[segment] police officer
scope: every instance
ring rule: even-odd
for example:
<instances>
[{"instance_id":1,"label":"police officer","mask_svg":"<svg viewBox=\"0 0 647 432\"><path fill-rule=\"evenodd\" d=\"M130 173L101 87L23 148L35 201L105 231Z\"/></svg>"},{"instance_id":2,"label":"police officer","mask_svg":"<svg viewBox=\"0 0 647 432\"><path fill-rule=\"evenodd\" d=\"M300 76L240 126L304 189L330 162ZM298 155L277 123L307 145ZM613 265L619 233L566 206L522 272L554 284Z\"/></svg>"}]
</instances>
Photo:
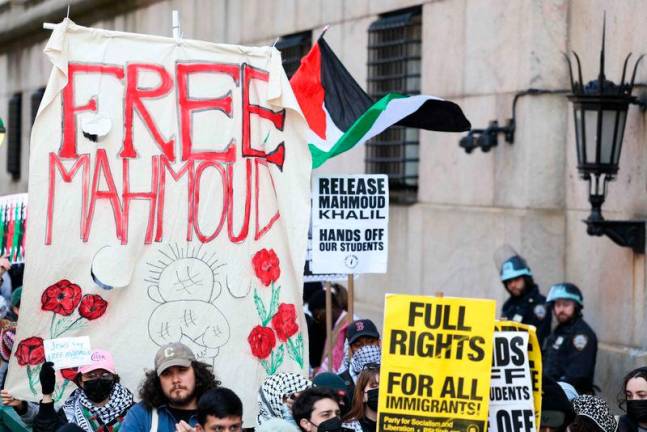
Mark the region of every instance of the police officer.
<instances>
[{"instance_id":1,"label":"police officer","mask_svg":"<svg viewBox=\"0 0 647 432\"><path fill-rule=\"evenodd\" d=\"M504 304L502 310L502 318L535 326L540 346L551 331L551 316L550 309L546 305L546 299L540 292L532 277L532 273L525 260L520 255L514 255L501 264L500 277L502 282L510 297Z\"/></svg>"},{"instance_id":2,"label":"police officer","mask_svg":"<svg viewBox=\"0 0 647 432\"><path fill-rule=\"evenodd\" d=\"M576 388L579 393L593 393L593 382L597 350L597 338L594 332L582 317L583 297L578 287L570 283L561 283L552 286L547 300L558 323L555 329L545 341L542 352L543 358L544 373L555 380L568 382Z\"/></svg>"}]
</instances>

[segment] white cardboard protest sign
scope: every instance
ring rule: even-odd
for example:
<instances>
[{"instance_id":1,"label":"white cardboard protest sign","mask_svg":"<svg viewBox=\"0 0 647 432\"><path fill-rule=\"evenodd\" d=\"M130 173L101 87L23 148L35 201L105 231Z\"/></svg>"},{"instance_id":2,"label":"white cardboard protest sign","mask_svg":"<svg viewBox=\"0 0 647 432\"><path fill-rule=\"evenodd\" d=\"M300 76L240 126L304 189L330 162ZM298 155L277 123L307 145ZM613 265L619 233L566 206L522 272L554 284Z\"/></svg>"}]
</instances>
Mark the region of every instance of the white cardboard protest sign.
<instances>
[{"instance_id":1,"label":"white cardboard protest sign","mask_svg":"<svg viewBox=\"0 0 647 432\"><path fill-rule=\"evenodd\" d=\"M313 246L312 235L312 224L310 224L310 228L308 235L307 247L306 254L306 261L304 269L304 283L309 282L317 282L340 281L347 281L347 275L339 273L324 273L322 274L313 272L312 269L313 255L312 250Z\"/></svg>"},{"instance_id":2,"label":"white cardboard protest sign","mask_svg":"<svg viewBox=\"0 0 647 432\"><path fill-rule=\"evenodd\" d=\"M65 337L53 339L48 339L44 340L44 347L46 360L54 363L54 368L59 369L72 368L87 365L91 363L91 348L89 336L81 336L79 337Z\"/></svg>"},{"instance_id":3,"label":"white cardboard protest sign","mask_svg":"<svg viewBox=\"0 0 647 432\"><path fill-rule=\"evenodd\" d=\"M489 409L489 431L496 432L536 432L532 382L529 365L528 354L528 333L511 331L509 332L495 332L493 362L491 377L490 402Z\"/></svg>"},{"instance_id":4,"label":"white cardboard protest sign","mask_svg":"<svg viewBox=\"0 0 647 432\"><path fill-rule=\"evenodd\" d=\"M312 271L316 273L341 273L345 274L374 273L385 273L387 269L388 253L388 220L389 202L388 177L384 175L318 175L313 177L313 209L312 222L313 226Z\"/></svg>"}]
</instances>

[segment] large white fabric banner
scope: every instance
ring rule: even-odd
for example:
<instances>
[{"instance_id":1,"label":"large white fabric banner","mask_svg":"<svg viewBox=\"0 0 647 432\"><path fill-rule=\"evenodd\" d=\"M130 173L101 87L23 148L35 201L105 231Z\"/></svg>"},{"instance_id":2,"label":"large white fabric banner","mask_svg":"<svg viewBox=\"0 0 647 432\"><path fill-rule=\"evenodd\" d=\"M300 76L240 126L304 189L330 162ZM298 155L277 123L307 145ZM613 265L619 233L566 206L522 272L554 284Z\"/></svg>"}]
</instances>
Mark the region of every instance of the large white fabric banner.
<instances>
[{"instance_id":1,"label":"large white fabric banner","mask_svg":"<svg viewBox=\"0 0 647 432\"><path fill-rule=\"evenodd\" d=\"M114 354L122 382L135 393L146 369L152 369L154 354L160 345L175 341L186 343L202 361L213 365L218 378L244 399L246 424L254 425L257 389L266 375L278 371L307 371L307 333L300 300L309 213L311 159L305 141L306 126L281 64L277 49L236 46L83 28L66 19L54 29L45 51L54 67L31 136L29 192L28 257L18 331L7 386L19 398L39 400L38 372L43 361L43 339L89 335L92 348L105 348ZM57 381L56 398L64 397L73 387L63 370Z\"/></svg>"}]
</instances>

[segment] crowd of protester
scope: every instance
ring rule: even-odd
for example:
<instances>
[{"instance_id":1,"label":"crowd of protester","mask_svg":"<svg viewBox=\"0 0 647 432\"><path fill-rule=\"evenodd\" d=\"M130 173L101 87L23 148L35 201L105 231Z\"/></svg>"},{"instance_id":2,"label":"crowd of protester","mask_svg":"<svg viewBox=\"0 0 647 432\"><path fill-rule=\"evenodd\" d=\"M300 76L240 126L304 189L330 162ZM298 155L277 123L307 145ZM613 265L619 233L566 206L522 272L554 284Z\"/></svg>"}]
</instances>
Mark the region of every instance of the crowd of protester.
<instances>
[{"instance_id":1,"label":"crowd of protester","mask_svg":"<svg viewBox=\"0 0 647 432\"><path fill-rule=\"evenodd\" d=\"M138 389L129 389L122 385L111 353L97 348L92 354L92 363L79 368L72 380L76 387L60 405L52 400L56 382L55 365L48 361L40 368L39 379L42 398L39 403L17 400L6 388L0 391L1 405L0 430L46 432L70 431L101 432L214 432L252 430L260 432L322 432L326 431L377 432L381 347L381 337L376 325L368 319L350 318L347 311L347 295L343 286L336 284L332 287L332 328L327 336L325 309L325 291L321 283L306 284L303 297L310 340L310 377L288 372L279 372L267 377L258 390L255 429L243 424L243 404L235 392L221 385L211 367L197 360L191 349L178 342L161 347L151 360L151 369L146 372ZM560 432L647 432L647 367L638 368L625 375L617 404L626 413L616 418L605 400L593 394L595 389L588 374L573 377L559 345L555 349L555 336L545 322L555 315L559 323L573 326L571 319L581 320L582 293L571 284L560 284L552 289L547 299L540 295L525 260L519 257L501 271L502 280L511 297L504 307L504 315L521 322L527 318L543 329L540 336L544 341L544 355L550 362L544 373L541 421L541 431ZM6 259L0 259L0 377L3 385L14 340L22 290L22 269L10 266ZM572 357L581 362L587 343L580 340ZM573 316L560 322L564 307L571 307Z\"/></svg>"}]
</instances>

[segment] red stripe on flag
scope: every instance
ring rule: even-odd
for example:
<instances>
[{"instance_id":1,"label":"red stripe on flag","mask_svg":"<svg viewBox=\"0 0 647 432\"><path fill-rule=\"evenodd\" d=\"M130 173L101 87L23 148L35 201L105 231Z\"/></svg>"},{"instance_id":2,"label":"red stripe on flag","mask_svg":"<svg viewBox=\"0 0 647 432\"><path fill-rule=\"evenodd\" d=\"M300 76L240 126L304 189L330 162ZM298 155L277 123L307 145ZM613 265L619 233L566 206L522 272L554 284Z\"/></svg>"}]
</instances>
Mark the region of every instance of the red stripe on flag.
<instances>
[{"instance_id":1,"label":"red stripe on flag","mask_svg":"<svg viewBox=\"0 0 647 432\"><path fill-rule=\"evenodd\" d=\"M325 91L322 84L321 75L321 55L318 43L312 47L308 54L301 60L301 64L299 68L293 76L290 81L293 91L309 126L312 131L322 139L326 140L326 114L324 110L324 105Z\"/></svg>"}]
</instances>

